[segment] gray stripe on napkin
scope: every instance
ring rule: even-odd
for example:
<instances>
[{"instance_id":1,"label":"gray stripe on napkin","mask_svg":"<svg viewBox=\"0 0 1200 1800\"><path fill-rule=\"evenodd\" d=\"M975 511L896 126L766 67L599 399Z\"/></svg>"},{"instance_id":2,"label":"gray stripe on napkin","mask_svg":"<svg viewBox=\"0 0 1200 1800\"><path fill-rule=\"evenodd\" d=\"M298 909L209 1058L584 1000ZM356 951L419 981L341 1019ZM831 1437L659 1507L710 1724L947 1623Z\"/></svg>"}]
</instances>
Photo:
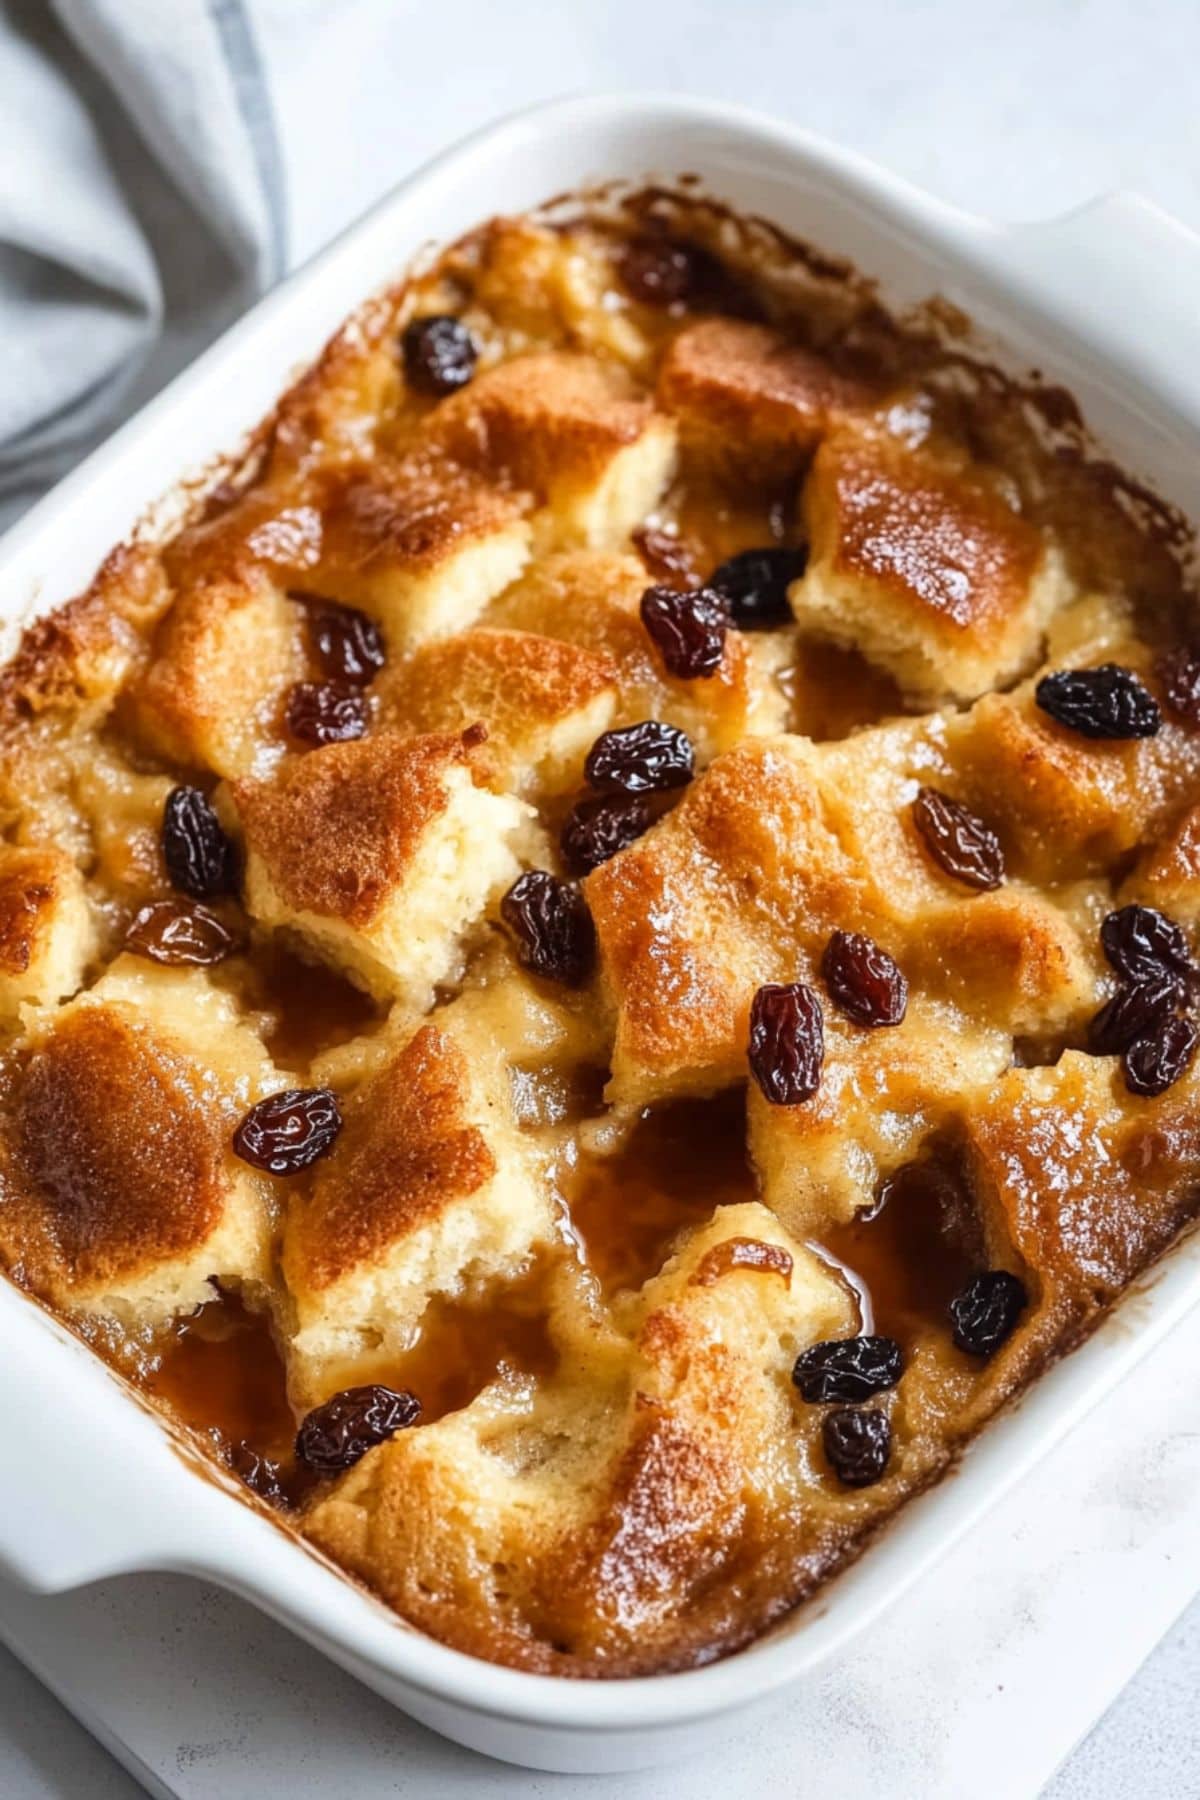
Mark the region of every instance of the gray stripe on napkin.
<instances>
[{"instance_id":1,"label":"gray stripe on napkin","mask_svg":"<svg viewBox=\"0 0 1200 1800\"><path fill-rule=\"evenodd\" d=\"M266 201L270 236L268 246L269 280L279 279L287 263L285 182L278 138L266 77L254 32L242 0L208 0L209 10L227 62L238 106L247 130Z\"/></svg>"}]
</instances>

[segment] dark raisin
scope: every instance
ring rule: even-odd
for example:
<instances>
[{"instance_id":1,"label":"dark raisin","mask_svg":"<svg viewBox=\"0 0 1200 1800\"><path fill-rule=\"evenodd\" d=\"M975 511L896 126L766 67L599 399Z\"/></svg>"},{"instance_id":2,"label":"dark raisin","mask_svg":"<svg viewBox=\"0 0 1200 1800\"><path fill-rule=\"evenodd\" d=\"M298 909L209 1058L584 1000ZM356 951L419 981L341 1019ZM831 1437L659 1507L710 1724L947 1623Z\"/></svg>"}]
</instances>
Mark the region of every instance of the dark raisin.
<instances>
[{"instance_id":1,"label":"dark raisin","mask_svg":"<svg viewBox=\"0 0 1200 1800\"><path fill-rule=\"evenodd\" d=\"M243 1118L233 1138L233 1149L240 1158L256 1168L277 1175L289 1175L303 1170L329 1151L343 1126L336 1095L328 1088L284 1090L260 1100Z\"/></svg>"},{"instance_id":2,"label":"dark raisin","mask_svg":"<svg viewBox=\"0 0 1200 1800\"><path fill-rule=\"evenodd\" d=\"M1166 1091L1185 1071L1196 1049L1198 1033L1191 1021L1183 1017L1169 1016L1161 1021L1152 1031L1136 1040L1124 1053L1123 1064L1126 1088L1138 1096L1152 1097Z\"/></svg>"},{"instance_id":3,"label":"dark raisin","mask_svg":"<svg viewBox=\"0 0 1200 1800\"><path fill-rule=\"evenodd\" d=\"M345 1389L309 1413L302 1422L296 1440L296 1455L306 1466L321 1475L335 1475L353 1466L372 1448L416 1423L421 1413L420 1401L413 1393L374 1384Z\"/></svg>"},{"instance_id":4,"label":"dark raisin","mask_svg":"<svg viewBox=\"0 0 1200 1800\"><path fill-rule=\"evenodd\" d=\"M165 803L161 836L163 854L169 880L176 889L198 900L230 892L236 884L236 854L211 804L200 790L189 786L179 786L171 791Z\"/></svg>"},{"instance_id":5,"label":"dark raisin","mask_svg":"<svg viewBox=\"0 0 1200 1800\"><path fill-rule=\"evenodd\" d=\"M501 901L501 918L514 939L520 964L538 975L576 988L587 982L595 962L595 933L592 919L580 889L574 883L562 881L545 870L531 870L519 877Z\"/></svg>"},{"instance_id":6,"label":"dark raisin","mask_svg":"<svg viewBox=\"0 0 1200 1800\"><path fill-rule=\"evenodd\" d=\"M773 1105L795 1105L810 1099L819 1088L824 1054L823 1014L818 997L808 985L798 982L784 985L765 985L757 990L751 1006L748 1055L751 1074L766 1100Z\"/></svg>"},{"instance_id":7,"label":"dark raisin","mask_svg":"<svg viewBox=\"0 0 1200 1800\"><path fill-rule=\"evenodd\" d=\"M1090 1021L1086 1046L1091 1054L1099 1056L1121 1054L1137 1040L1153 1032L1181 1003L1183 990L1176 976L1160 975L1154 979L1134 985L1122 986Z\"/></svg>"},{"instance_id":8,"label":"dark raisin","mask_svg":"<svg viewBox=\"0 0 1200 1800\"><path fill-rule=\"evenodd\" d=\"M901 1346L891 1337L867 1334L815 1343L800 1354L794 1365L792 1379L805 1401L811 1403L857 1403L895 1386L903 1372Z\"/></svg>"},{"instance_id":9,"label":"dark raisin","mask_svg":"<svg viewBox=\"0 0 1200 1800\"><path fill-rule=\"evenodd\" d=\"M730 624L741 630L764 630L793 621L787 595L789 585L803 575L807 562L807 550L803 548L768 547L740 553L725 561L714 571L707 585L724 598L728 605Z\"/></svg>"},{"instance_id":10,"label":"dark raisin","mask_svg":"<svg viewBox=\"0 0 1200 1800\"><path fill-rule=\"evenodd\" d=\"M560 849L568 871L577 876L585 875L637 840L650 824L650 813L646 800L639 795L615 794L583 798L574 805L563 826L560 837Z\"/></svg>"},{"instance_id":11,"label":"dark raisin","mask_svg":"<svg viewBox=\"0 0 1200 1800\"><path fill-rule=\"evenodd\" d=\"M426 395L441 396L453 393L468 384L475 371L478 355L477 347L471 334L461 321L451 315L433 315L413 320L405 330L402 341L405 370L410 386Z\"/></svg>"},{"instance_id":12,"label":"dark raisin","mask_svg":"<svg viewBox=\"0 0 1200 1800\"><path fill-rule=\"evenodd\" d=\"M895 1026L902 1022L906 1013L908 994L907 980L891 956L866 935L835 931L830 938L822 960L822 973L832 1000L852 1022L869 1027Z\"/></svg>"},{"instance_id":13,"label":"dark raisin","mask_svg":"<svg viewBox=\"0 0 1200 1800\"><path fill-rule=\"evenodd\" d=\"M309 601L309 631L314 652L324 675L332 682L344 686L365 687L385 665L385 653L382 635L376 622L357 609L326 601Z\"/></svg>"},{"instance_id":14,"label":"dark raisin","mask_svg":"<svg viewBox=\"0 0 1200 1800\"><path fill-rule=\"evenodd\" d=\"M160 964L206 966L220 962L237 948L237 941L221 920L203 906L173 899L165 899L145 905L135 916L126 935L124 946L126 950Z\"/></svg>"},{"instance_id":15,"label":"dark raisin","mask_svg":"<svg viewBox=\"0 0 1200 1800\"><path fill-rule=\"evenodd\" d=\"M834 1472L843 1485L853 1487L868 1486L879 1480L886 1470L891 1450L891 1428L887 1416L880 1410L844 1407L831 1410L823 1419L822 1438L825 1455Z\"/></svg>"},{"instance_id":16,"label":"dark raisin","mask_svg":"<svg viewBox=\"0 0 1200 1800\"><path fill-rule=\"evenodd\" d=\"M694 756L692 744L684 732L669 724L651 720L604 732L592 746L585 763L585 777L592 787L600 790L615 789L630 793L642 793L680 788L690 782L694 772Z\"/></svg>"},{"instance_id":17,"label":"dark raisin","mask_svg":"<svg viewBox=\"0 0 1200 1800\"><path fill-rule=\"evenodd\" d=\"M1003 882L1005 873L1004 855L998 837L980 818L956 800L926 785L919 790L912 809L914 823L932 857L944 872L968 886L983 891L995 889Z\"/></svg>"},{"instance_id":18,"label":"dark raisin","mask_svg":"<svg viewBox=\"0 0 1200 1800\"><path fill-rule=\"evenodd\" d=\"M290 690L287 701L286 718L288 732L296 740L318 746L362 738L367 727L367 709L363 695L357 688L341 686L331 683L297 683Z\"/></svg>"},{"instance_id":19,"label":"dark raisin","mask_svg":"<svg viewBox=\"0 0 1200 1800\"><path fill-rule=\"evenodd\" d=\"M1172 973L1186 978L1195 976L1197 972L1191 958L1184 933L1178 924L1154 908L1131 903L1109 914L1101 926L1101 943L1108 961L1119 974L1134 982L1144 982Z\"/></svg>"},{"instance_id":20,"label":"dark raisin","mask_svg":"<svg viewBox=\"0 0 1200 1800\"><path fill-rule=\"evenodd\" d=\"M1162 717L1156 701L1136 675L1128 669L1109 663L1094 668L1065 670L1041 678L1035 691L1036 704L1058 723L1090 739L1117 740L1148 738L1159 731Z\"/></svg>"},{"instance_id":21,"label":"dark raisin","mask_svg":"<svg viewBox=\"0 0 1200 1800\"><path fill-rule=\"evenodd\" d=\"M632 298L649 305L668 306L682 302L690 296L696 284L698 264L696 252L689 246L661 238L639 238L631 241L624 248L618 260L618 271L621 282Z\"/></svg>"},{"instance_id":22,"label":"dark raisin","mask_svg":"<svg viewBox=\"0 0 1200 1800\"><path fill-rule=\"evenodd\" d=\"M261 1498L275 1506L286 1504L287 1497L282 1482L281 1464L255 1450L243 1440L229 1444L225 1452L225 1460L232 1471L254 1492Z\"/></svg>"},{"instance_id":23,"label":"dark raisin","mask_svg":"<svg viewBox=\"0 0 1200 1800\"><path fill-rule=\"evenodd\" d=\"M722 597L711 589L701 588L682 591L663 586L653 586L644 593L639 607L642 622L655 645L669 674L684 679L705 678L714 674L721 664L728 627L727 607Z\"/></svg>"},{"instance_id":24,"label":"dark raisin","mask_svg":"<svg viewBox=\"0 0 1200 1800\"><path fill-rule=\"evenodd\" d=\"M1194 726L1200 726L1200 647L1183 646L1162 657L1157 666L1157 672L1163 684L1165 700L1172 711L1186 722Z\"/></svg>"},{"instance_id":25,"label":"dark raisin","mask_svg":"<svg viewBox=\"0 0 1200 1800\"><path fill-rule=\"evenodd\" d=\"M952 1301L949 1308L954 1343L965 1352L983 1358L990 1357L1010 1336L1028 1299L1025 1287L1019 1278L1007 1270L989 1270L976 1275Z\"/></svg>"},{"instance_id":26,"label":"dark raisin","mask_svg":"<svg viewBox=\"0 0 1200 1800\"><path fill-rule=\"evenodd\" d=\"M675 532L647 525L636 529L632 535L633 544L651 573L667 581L691 584L694 579L692 560L688 547Z\"/></svg>"}]
</instances>

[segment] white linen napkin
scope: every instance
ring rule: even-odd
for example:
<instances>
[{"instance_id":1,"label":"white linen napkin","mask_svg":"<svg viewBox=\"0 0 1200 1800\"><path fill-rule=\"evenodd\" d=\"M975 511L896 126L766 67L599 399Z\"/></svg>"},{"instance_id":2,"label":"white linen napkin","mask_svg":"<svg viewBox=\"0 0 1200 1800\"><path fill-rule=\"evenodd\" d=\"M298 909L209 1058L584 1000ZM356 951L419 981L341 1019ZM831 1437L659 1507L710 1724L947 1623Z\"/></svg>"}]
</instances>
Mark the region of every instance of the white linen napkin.
<instances>
[{"instance_id":1,"label":"white linen napkin","mask_svg":"<svg viewBox=\"0 0 1200 1800\"><path fill-rule=\"evenodd\" d=\"M266 84L243 0L0 0L0 522L1 527L280 274L285 260L284 185Z\"/></svg>"}]
</instances>

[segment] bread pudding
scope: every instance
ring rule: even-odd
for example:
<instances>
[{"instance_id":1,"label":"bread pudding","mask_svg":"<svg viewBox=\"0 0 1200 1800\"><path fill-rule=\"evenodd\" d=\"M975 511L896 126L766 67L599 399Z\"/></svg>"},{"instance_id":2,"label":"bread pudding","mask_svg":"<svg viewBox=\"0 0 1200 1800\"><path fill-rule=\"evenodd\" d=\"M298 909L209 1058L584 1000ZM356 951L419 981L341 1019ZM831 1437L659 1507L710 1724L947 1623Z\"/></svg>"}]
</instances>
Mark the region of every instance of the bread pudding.
<instances>
[{"instance_id":1,"label":"bread pudding","mask_svg":"<svg viewBox=\"0 0 1200 1800\"><path fill-rule=\"evenodd\" d=\"M838 1571L1032 1378L1075 1345L1192 1220L1199 1204L1200 649L1182 523L1094 452L1067 395L990 367L946 304L893 317L863 277L682 187L575 201L484 225L357 313L166 542L148 529L114 552L85 595L31 627L0 684L0 1255L10 1278L60 1314L240 1490L417 1627L467 1652L531 1671L597 1677L687 1669L745 1646Z\"/></svg>"}]
</instances>

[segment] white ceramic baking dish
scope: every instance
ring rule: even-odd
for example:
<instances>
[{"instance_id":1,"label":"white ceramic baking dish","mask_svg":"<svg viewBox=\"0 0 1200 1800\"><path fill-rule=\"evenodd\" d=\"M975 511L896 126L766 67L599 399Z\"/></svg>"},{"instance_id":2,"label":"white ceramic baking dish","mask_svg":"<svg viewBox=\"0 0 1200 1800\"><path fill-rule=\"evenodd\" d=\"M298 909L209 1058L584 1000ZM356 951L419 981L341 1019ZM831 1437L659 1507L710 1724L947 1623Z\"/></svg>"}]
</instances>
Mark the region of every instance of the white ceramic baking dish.
<instances>
[{"instance_id":1,"label":"white ceramic baking dish","mask_svg":"<svg viewBox=\"0 0 1200 1800\"><path fill-rule=\"evenodd\" d=\"M1200 518L1200 241L1142 200L1118 194L1050 223L1006 228L953 210L840 150L739 109L670 97L617 96L558 101L490 127L404 183L369 216L263 302L26 517L0 546L0 615L7 633L84 587L104 555L173 487L237 445L348 312L432 241L446 241L495 212L524 209L593 180L696 174L715 196L853 261L895 303L942 293L972 315L997 359L1019 373L1035 365L1072 389L1118 463ZM462 1743L520 1764L571 1771L630 1769L688 1754L770 1705L891 1603L1200 1299L1200 1234L1166 1259L1083 1348L1055 1368L981 1437L951 1479L909 1506L854 1567L748 1651L701 1671L637 1681L567 1682L489 1666L422 1637L213 1480L199 1477L167 1430L92 1355L41 1309L0 1280L0 1571L40 1591L59 1591L115 1572L170 1568L214 1580L257 1603L416 1718Z\"/></svg>"}]
</instances>

